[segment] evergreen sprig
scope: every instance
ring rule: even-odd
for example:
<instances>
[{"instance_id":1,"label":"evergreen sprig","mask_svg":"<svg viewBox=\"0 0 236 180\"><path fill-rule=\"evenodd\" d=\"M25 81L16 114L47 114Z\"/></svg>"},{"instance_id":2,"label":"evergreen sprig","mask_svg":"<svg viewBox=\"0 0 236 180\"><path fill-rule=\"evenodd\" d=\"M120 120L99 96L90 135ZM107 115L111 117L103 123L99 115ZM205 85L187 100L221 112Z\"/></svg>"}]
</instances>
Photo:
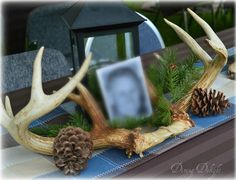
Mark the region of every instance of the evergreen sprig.
<instances>
[{"instance_id":1,"label":"evergreen sprig","mask_svg":"<svg viewBox=\"0 0 236 180\"><path fill-rule=\"evenodd\" d=\"M177 62L176 53L175 51L167 49L159 60L160 61L155 61L150 67L148 70L148 76L158 91L162 90L162 92L167 93L169 93L170 97L169 96L170 102L172 102L173 103L177 101L186 94L197 80L198 80L202 72L203 68L195 66L196 60L197 60L196 56L192 55L191 55L186 58L182 60L179 61L184 63L179 63Z\"/></svg>"},{"instance_id":2,"label":"evergreen sprig","mask_svg":"<svg viewBox=\"0 0 236 180\"><path fill-rule=\"evenodd\" d=\"M133 129L139 126L142 126L146 124L148 120L148 118L134 118L128 117L130 118L120 119L113 119L112 121L108 121L109 126L110 126L114 128L120 128Z\"/></svg>"},{"instance_id":3,"label":"evergreen sprig","mask_svg":"<svg viewBox=\"0 0 236 180\"><path fill-rule=\"evenodd\" d=\"M195 64L197 59L195 55L191 55L184 59L179 61L183 63L177 63L177 59L175 50L167 49L159 59L151 64L147 70L147 75L150 80L153 84L159 97L158 102L154 107L154 115L151 121L151 125L154 126L168 125L171 121L171 117L170 104L175 102L182 98L192 87L195 82L199 79L203 69L202 67L196 67Z\"/></svg>"},{"instance_id":4,"label":"evergreen sprig","mask_svg":"<svg viewBox=\"0 0 236 180\"><path fill-rule=\"evenodd\" d=\"M152 126L158 127L161 126L166 126L170 124L171 122L171 109L169 101L163 95L158 98L158 103L155 104L153 108L153 115L149 123Z\"/></svg>"},{"instance_id":5,"label":"evergreen sprig","mask_svg":"<svg viewBox=\"0 0 236 180\"><path fill-rule=\"evenodd\" d=\"M53 137L57 136L57 135L61 129L69 126L78 127L86 131L90 131L91 129L91 123L86 119L83 116L80 112L78 112L70 116L68 122L65 124L54 124L35 127L30 129L30 131L36 134L47 137Z\"/></svg>"}]
</instances>

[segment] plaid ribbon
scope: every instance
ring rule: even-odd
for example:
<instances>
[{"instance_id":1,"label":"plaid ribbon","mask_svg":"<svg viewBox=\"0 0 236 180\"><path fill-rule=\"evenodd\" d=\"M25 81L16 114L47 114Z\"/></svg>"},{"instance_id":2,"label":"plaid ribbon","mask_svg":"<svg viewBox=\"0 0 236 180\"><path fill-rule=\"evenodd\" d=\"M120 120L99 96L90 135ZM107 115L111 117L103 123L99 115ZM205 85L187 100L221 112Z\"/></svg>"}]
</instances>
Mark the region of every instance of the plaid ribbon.
<instances>
[{"instance_id":1,"label":"plaid ribbon","mask_svg":"<svg viewBox=\"0 0 236 180\"><path fill-rule=\"evenodd\" d=\"M227 93L231 106L225 110L224 114L200 118L190 114L196 125L196 126L175 137L170 138L158 145L144 152L144 156L142 159L137 155L133 155L130 159L125 155L124 150L113 148L102 149L94 152L92 158L88 162L88 167L82 171L78 176L69 176L69 178L92 178L90 179L101 177L114 177L141 163L143 163L149 159L156 156L181 143L188 140L190 138L198 135L233 119L236 115L235 109L236 103L236 97L232 95L234 90L231 86L235 85L235 81L229 80L225 78L225 73L222 73L217 79L212 87ZM55 167L52 157L38 154L31 152L20 146L10 148L4 149L2 151L3 156L2 171L4 177L13 177L17 178L21 177L40 178L60 178L64 177L63 173ZM38 126L44 126L45 123L56 117L61 115L75 112L75 103L69 102L60 106L48 114L31 123L30 128Z\"/></svg>"},{"instance_id":2,"label":"plaid ribbon","mask_svg":"<svg viewBox=\"0 0 236 180\"><path fill-rule=\"evenodd\" d=\"M88 167L84 170L77 176L72 177L88 178L109 177L114 177L130 169L131 165L133 167L138 164L141 159L138 155L133 155L130 159L125 155L124 150L113 148L109 148L98 152L93 155L92 159L88 161ZM148 150L144 154L144 158L148 159L149 156L153 155L157 155L162 153L174 146L177 145L185 139L198 135L208 130L218 126L233 119L236 115L235 110L236 100L236 96L229 99L231 104L230 108L226 109L224 113L220 115L214 116L210 116L202 118L197 117L193 115L190 115L196 124L196 126L177 136L169 139L154 147ZM62 172L57 170L46 174L39 176L39 178L62 177ZM142 161L142 163L146 160Z\"/></svg>"},{"instance_id":3,"label":"plaid ribbon","mask_svg":"<svg viewBox=\"0 0 236 180\"><path fill-rule=\"evenodd\" d=\"M158 145L144 152L144 156L142 160L138 155L133 155L130 159L125 155L124 150L114 148L110 148L101 150L94 152L92 157L88 162L88 168L82 171L79 175L75 176L70 176L70 178L88 178L109 177L113 177L118 175L122 173L139 164L144 162L150 158L162 153L173 147L186 140L190 137L196 136L208 130L218 126L234 118L236 114L235 110L236 102L236 96L229 99L231 104L230 108L225 110L224 114L219 115L215 116L211 116L200 118L190 114L191 118L193 119L196 124L196 126L177 136L172 138L170 138ZM4 163L3 168L3 175L6 175L6 177L18 177L21 175L25 177L29 176L35 178L60 178L64 176L62 172L55 168L53 160L51 156L46 156L34 153L27 150L21 146L10 148L2 150ZM31 128L32 127L40 125L43 126L45 122L50 121L51 118L55 118L58 114L59 115L67 113L65 107L61 106L56 109L44 117L39 119L36 123L31 124ZM71 107L76 106L72 103L69 103ZM65 106L69 107L67 103Z\"/></svg>"}]
</instances>

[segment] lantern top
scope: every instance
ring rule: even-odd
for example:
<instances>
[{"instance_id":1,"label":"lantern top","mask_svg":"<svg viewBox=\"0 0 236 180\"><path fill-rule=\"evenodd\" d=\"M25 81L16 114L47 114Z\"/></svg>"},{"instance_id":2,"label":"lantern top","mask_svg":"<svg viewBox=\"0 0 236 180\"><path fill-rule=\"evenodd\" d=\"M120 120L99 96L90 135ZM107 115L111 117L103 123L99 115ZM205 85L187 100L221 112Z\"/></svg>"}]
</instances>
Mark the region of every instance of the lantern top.
<instances>
[{"instance_id":1,"label":"lantern top","mask_svg":"<svg viewBox=\"0 0 236 180\"><path fill-rule=\"evenodd\" d=\"M132 26L141 24L145 19L138 15L138 14L131 10L121 2L104 3L94 2L77 2L71 6L62 16L62 17L68 26L71 30L91 30L106 29L108 28L113 29L119 27L119 28Z\"/></svg>"}]
</instances>

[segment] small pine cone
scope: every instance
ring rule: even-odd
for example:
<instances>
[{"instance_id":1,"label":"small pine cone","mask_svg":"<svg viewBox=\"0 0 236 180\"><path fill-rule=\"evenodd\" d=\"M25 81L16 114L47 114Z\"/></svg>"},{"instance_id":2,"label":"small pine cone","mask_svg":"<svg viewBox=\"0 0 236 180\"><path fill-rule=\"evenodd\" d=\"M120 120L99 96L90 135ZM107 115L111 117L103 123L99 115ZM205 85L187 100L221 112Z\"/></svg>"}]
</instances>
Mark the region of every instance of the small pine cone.
<instances>
[{"instance_id":1,"label":"small pine cone","mask_svg":"<svg viewBox=\"0 0 236 180\"><path fill-rule=\"evenodd\" d=\"M61 129L57 137L55 138L53 148L53 155L55 163L56 166L61 170L63 170L65 174L77 174L83 169L87 166L87 160L91 158L93 148L93 144L89 133L86 132L79 128L75 127L69 127Z\"/></svg>"},{"instance_id":2,"label":"small pine cone","mask_svg":"<svg viewBox=\"0 0 236 180\"><path fill-rule=\"evenodd\" d=\"M175 70L177 67L177 65L173 63L171 63L170 65L169 63L169 67L171 70Z\"/></svg>"},{"instance_id":3,"label":"small pine cone","mask_svg":"<svg viewBox=\"0 0 236 180\"><path fill-rule=\"evenodd\" d=\"M216 92L216 90L212 90L212 88L208 93L207 89L197 88L193 91L193 92L191 100L191 110L194 115L203 116L211 115L211 114L215 115L216 114L223 113L224 109L230 106L228 99L226 99L224 94L221 92Z\"/></svg>"}]
</instances>

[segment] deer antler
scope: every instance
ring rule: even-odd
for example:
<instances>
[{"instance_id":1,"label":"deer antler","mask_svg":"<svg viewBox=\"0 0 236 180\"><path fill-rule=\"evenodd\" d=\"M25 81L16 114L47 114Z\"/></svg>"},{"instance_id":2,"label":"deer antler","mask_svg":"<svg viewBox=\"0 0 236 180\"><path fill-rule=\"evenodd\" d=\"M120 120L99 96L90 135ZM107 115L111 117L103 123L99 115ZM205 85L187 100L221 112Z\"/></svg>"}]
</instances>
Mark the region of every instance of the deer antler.
<instances>
[{"instance_id":1,"label":"deer antler","mask_svg":"<svg viewBox=\"0 0 236 180\"><path fill-rule=\"evenodd\" d=\"M178 35L189 47L198 58L204 63L204 68L205 66L204 72L199 81L185 96L176 103L176 106L183 110L187 110L189 106L191 95L193 91L196 87L203 88L208 88L214 81L224 66L227 62L228 53L223 43L222 42L208 24L190 9L186 9L196 21L203 29L207 35L209 39L206 39L207 44L215 51L216 55L213 60L208 54L208 53L203 50L193 38L182 29L180 27L165 19L164 19L167 24L174 29L174 30Z\"/></svg>"},{"instance_id":2,"label":"deer antler","mask_svg":"<svg viewBox=\"0 0 236 180\"><path fill-rule=\"evenodd\" d=\"M204 30L209 38L206 42L216 53L214 60L200 47L194 39L178 26L165 19L166 23L174 29L178 35L203 62L205 67L205 71L199 81L190 92L174 105L172 109L172 122L169 126L161 127L154 132L144 133L143 134L138 131L132 131L125 129L115 129L108 127L105 121L105 117L93 97L83 85L79 83L87 71L91 57L91 55L88 56L80 70L65 86L53 95L47 95L43 93L41 81L41 63L43 48L40 49L35 61L32 87L31 98L27 106L20 111L15 117L13 114L11 108L10 102L8 97L6 97L5 104L6 111L2 109L3 119L2 123L8 130L18 143L33 151L45 154L52 154L52 149L54 138L41 137L28 131L28 126L32 121L49 112L59 105L67 97L77 103L89 113L93 123L93 128L91 134L95 149L110 146L126 149L128 154L131 155L133 151L138 154L142 154L142 152L160 143L171 136L174 136L185 131L194 126L194 124L185 111L187 110L192 92L192 90L196 87L206 88L210 86L227 61L227 51L224 45L207 23L188 8L188 11ZM151 86L149 86L149 92L153 99L158 100ZM70 93L76 87L79 89L80 95ZM150 85L150 81L146 83Z\"/></svg>"},{"instance_id":3,"label":"deer antler","mask_svg":"<svg viewBox=\"0 0 236 180\"><path fill-rule=\"evenodd\" d=\"M6 112L3 108L3 104L1 107L3 114L1 121L3 125L9 132L12 136L18 143L23 145L27 148L33 151L45 154L51 154L52 152L53 138L42 137L32 133L28 129L28 125L34 120L46 114L61 104L67 97L71 91L75 88L78 83L85 75L89 66L91 58L91 53L84 62L81 68L71 80L67 84L54 94L50 95L46 95L43 91L42 86L42 77L41 62L44 48L42 47L38 52L36 56L33 68L32 86L31 93L31 97L29 103L20 111L14 116L12 112L9 98L6 96L5 100L5 104Z\"/></svg>"}]
</instances>

